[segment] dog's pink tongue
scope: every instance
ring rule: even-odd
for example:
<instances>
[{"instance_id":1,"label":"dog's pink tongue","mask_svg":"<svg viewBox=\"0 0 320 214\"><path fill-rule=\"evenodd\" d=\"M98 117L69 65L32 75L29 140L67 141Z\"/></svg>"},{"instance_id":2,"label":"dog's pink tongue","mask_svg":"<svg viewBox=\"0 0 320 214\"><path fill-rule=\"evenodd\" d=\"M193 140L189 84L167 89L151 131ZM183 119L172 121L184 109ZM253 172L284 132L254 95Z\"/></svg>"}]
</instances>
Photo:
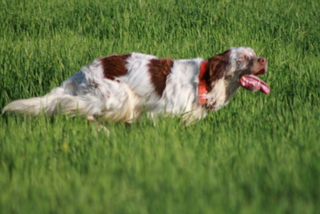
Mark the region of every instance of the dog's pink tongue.
<instances>
[{"instance_id":1,"label":"dog's pink tongue","mask_svg":"<svg viewBox=\"0 0 320 214\"><path fill-rule=\"evenodd\" d=\"M243 75L240 79L240 85L245 88L251 91L253 91L255 92L260 90L261 91L266 94L268 94L270 93L270 89L268 85L256 76L254 75Z\"/></svg>"}]
</instances>

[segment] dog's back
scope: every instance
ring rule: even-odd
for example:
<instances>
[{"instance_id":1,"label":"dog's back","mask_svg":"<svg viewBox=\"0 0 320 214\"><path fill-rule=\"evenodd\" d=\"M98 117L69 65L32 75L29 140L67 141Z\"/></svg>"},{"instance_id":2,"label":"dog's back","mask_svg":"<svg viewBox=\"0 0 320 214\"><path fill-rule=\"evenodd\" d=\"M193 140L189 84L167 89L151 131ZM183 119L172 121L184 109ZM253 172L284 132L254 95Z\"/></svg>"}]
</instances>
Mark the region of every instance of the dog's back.
<instances>
[{"instance_id":1,"label":"dog's back","mask_svg":"<svg viewBox=\"0 0 320 214\"><path fill-rule=\"evenodd\" d=\"M202 59L184 60L159 59L154 56L138 53L123 55L112 55L104 58L96 59L90 66L83 67L81 71L75 74L61 85L42 97L37 97L15 101L4 107L3 112L12 112L35 115L42 113L53 115L58 112L65 114L77 115L78 114L103 118L107 120L131 122L139 116L142 109L146 110L149 115L153 116L160 113L173 114L175 115L192 111L197 104L197 87L199 68Z\"/></svg>"}]
</instances>

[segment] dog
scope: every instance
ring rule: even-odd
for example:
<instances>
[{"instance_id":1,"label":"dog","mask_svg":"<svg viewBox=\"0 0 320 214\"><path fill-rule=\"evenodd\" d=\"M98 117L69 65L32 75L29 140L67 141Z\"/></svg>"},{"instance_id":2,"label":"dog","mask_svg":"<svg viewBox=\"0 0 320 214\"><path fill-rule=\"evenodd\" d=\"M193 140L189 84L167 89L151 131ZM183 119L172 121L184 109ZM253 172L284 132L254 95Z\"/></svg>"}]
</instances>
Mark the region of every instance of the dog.
<instances>
[{"instance_id":1,"label":"dog","mask_svg":"<svg viewBox=\"0 0 320 214\"><path fill-rule=\"evenodd\" d=\"M260 91L266 94L270 93L269 85L256 76L264 74L267 70L267 59L263 57L257 57L253 49L246 47L233 47L224 52L205 60L201 58L175 60L168 58L158 58L154 56L140 53L134 53L122 55L112 55L102 58L95 59L92 64L83 68L50 92L44 96L14 101L5 106L2 113L10 112L33 115L44 113L52 116L58 113L73 115L85 115L90 120L123 121L127 123L131 123L141 116L142 111L146 111L147 116L153 118L158 115L179 116L188 124L198 121L206 116L208 111L216 111L228 104L230 100L236 93L240 87L256 92Z\"/></svg>"}]
</instances>

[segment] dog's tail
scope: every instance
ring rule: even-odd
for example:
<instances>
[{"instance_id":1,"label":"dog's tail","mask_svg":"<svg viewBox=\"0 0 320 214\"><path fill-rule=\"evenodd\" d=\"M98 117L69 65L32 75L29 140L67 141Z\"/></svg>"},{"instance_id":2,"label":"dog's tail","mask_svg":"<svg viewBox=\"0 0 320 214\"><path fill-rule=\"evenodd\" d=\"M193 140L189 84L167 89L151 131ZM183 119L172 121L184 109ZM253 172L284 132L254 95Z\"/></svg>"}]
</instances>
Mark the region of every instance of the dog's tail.
<instances>
[{"instance_id":1,"label":"dog's tail","mask_svg":"<svg viewBox=\"0 0 320 214\"><path fill-rule=\"evenodd\" d=\"M14 101L5 106L2 111L2 114L9 112L21 114L32 115L37 115L41 113L46 113L44 114L52 115L56 112L60 102L64 95L64 89L60 87L53 89L49 94L44 95L46 96L39 97L35 97L27 99L22 99Z\"/></svg>"},{"instance_id":2,"label":"dog's tail","mask_svg":"<svg viewBox=\"0 0 320 214\"><path fill-rule=\"evenodd\" d=\"M48 94L44 96L40 97L35 97L27 99L22 99L14 101L5 106L2 111L2 114L8 112L20 114L31 115L35 116L43 113L52 116L57 113L67 114L75 116L79 114L88 115L101 115L101 111L105 108L103 101L93 96L88 96L84 97L71 95L65 92L64 88L59 87L54 89Z\"/></svg>"},{"instance_id":3,"label":"dog's tail","mask_svg":"<svg viewBox=\"0 0 320 214\"><path fill-rule=\"evenodd\" d=\"M35 116L42 113L52 116L58 113L74 116L81 115L103 117L110 120L117 121L123 120L124 121L129 122L140 113L134 107L134 95L130 93L130 90L124 90L108 98L108 100L102 99L99 96L87 94L83 96L75 96L68 90L63 87L57 87L48 94L41 97L33 97L33 98L17 100L10 103L3 108L2 113L10 112L20 114L31 115Z\"/></svg>"},{"instance_id":4,"label":"dog's tail","mask_svg":"<svg viewBox=\"0 0 320 214\"><path fill-rule=\"evenodd\" d=\"M54 94L50 93L42 97L35 97L27 99L22 99L14 101L5 106L2 111L2 114L9 112L13 113L29 115L35 116L43 113L52 116L57 113L66 114L76 116L77 114L90 115L97 115L101 114L101 111L103 103L99 99L93 100L89 98L74 96L66 94L61 96Z\"/></svg>"}]
</instances>

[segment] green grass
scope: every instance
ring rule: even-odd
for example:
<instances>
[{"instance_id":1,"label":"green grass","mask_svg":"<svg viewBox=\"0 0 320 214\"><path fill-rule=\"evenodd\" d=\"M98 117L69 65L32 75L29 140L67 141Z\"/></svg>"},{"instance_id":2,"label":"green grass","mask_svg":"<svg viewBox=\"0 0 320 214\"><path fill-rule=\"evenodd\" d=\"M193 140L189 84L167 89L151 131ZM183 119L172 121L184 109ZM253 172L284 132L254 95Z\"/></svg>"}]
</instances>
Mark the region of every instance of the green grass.
<instances>
[{"instance_id":1,"label":"green grass","mask_svg":"<svg viewBox=\"0 0 320 214\"><path fill-rule=\"evenodd\" d=\"M43 95L96 58L114 53L143 52L165 57L181 58L208 57L221 52L232 46L249 46L255 49L257 54L269 58L268 73L262 77L272 87L270 96L241 90L228 106L217 112L209 114L207 118L192 126L184 127L177 118L160 118L156 126L145 117L128 128L123 123L107 123L110 133L110 138L83 119L60 116L53 119L42 115L35 118L24 116L0 116L0 213L211 213L318 213L320 208L320 36L319 26L320 16L320 3L316 0L277 0L265 1L247 0L243 1L167 0L153 2L145 0L93 0L89 1L77 0L64 1L60 0L1 0L0 8L0 107L16 99Z\"/></svg>"}]
</instances>

